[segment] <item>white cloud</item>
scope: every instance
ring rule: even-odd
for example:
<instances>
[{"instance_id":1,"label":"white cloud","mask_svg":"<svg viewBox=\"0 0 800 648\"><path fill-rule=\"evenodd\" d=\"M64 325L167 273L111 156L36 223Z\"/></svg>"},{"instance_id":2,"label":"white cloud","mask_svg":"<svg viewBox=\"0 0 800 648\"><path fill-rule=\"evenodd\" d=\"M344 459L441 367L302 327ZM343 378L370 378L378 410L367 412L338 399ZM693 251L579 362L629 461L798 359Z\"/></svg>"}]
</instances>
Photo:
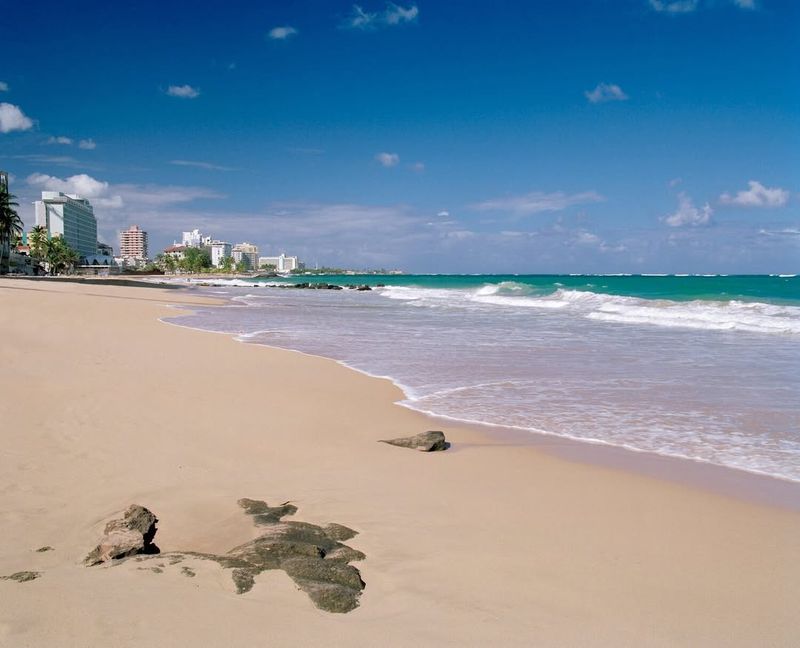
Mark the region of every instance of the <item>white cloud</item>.
<instances>
[{"instance_id":1,"label":"white cloud","mask_svg":"<svg viewBox=\"0 0 800 648\"><path fill-rule=\"evenodd\" d=\"M382 166L387 167L393 167L397 165L400 159L398 154L394 153L382 152L376 155L375 158Z\"/></svg>"},{"instance_id":2,"label":"white cloud","mask_svg":"<svg viewBox=\"0 0 800 648\"><path fill-rule=\"evenodd\" d=\"M698 6L698 0L649 0L649 4L655 11L672 14L690 13L696 10Z\"/></svg>"},{"instance_id":3,"label":"white cloud","mask_svg":"<svg viewBox=\"0 0 800 648\"><path fill-rule=\"evenodd\" d=\"M437 213L437 217L439 217L446 218L450 216L450 212L446 210L443 210Z\"/></svg>"},{"instance_id":4,"label":"white cloud","mask_svg":"<svg viewBox=\"0 0 800 648\"><path fill-rule=\"evenodd\" d=\"M94 140L90 138L80 140L78 145L80 149L89 150L94 150L97 146Z\"/></svg>"},{"instance_id":5,"label":"white cloud","mask_svg":"<svg viewBox=\"0 0 800 648\"><path fill-rule=\"evenodd\" d=\"M401 7L390 2L384 15L386 23L390 25L394 25L406 22L410 22L415 21L419 13L418 7L416 5L412 5L407 8Z\"/></svg>"},{"instance_id":6,"label":"white cloud","mask_svg":"<svg viewBox=\"0 0 800 648\"><path fill-rule=\"evenodd\" d=\"M73 144L73 140L71 138L64 136L56 136L58 137L51 136L46 140L46 144L71 145Z\"/></svg>"},{"instance_id":7,"label":"white cloud","mask_svg":"<svg viewBox=\"0 0 800 648\"><path fill-rule=\"evenodd\" d=\"M106 182L99 181L86 174L78 174L64 179L40 173L34 173L27 177L27 184L44 190L61 192L71 194L77 194L84 198L91 199L100 197L107 193L110 185Z\"/></svg>"},{"instance_id":8,"label":"white cloud","mask_svg":"<svg viewBox=\"0 0 800 648\"><path fill-rule=\"evenodd\" d=\"M574 205L598 202L605 200L603 196L593 191L571 194L560 192L547 193L541 192L534 192L521 196L502 198L482 202L471 206L471 208L480 211L505 211L520 215L529 215L542 212L560 211Z\"/></svg>"},{"instance_id":9,"label":"white cloud","mask_svg":"<svg viewBox=\"0 0 800 648\"><path fill-rule=\"evenodd\" d=\"M733 0L733 2L738 8L747 10L751 10L756 8L756 4L755 0Z\"/></svg>"},{"instance_id":10,"label":"white cloud","mask_svg":"<svg viewBox=\"0 0 800 648\"><path fill-rule=\"evenodd\" d=\"M7 83L5 82L0 81L0 92L5 92L9 91L9 87Z\"/></svg>"},{"instance_id":11,"label":"white cloud","mask_svg":"<svg viewBox=\"0 0 800 648\"><path fill-rule=\"evenodd\" d=\"M425 164L422 162L415 162L409 166L410 169L416 172L420 173L424 171L425 169Z\"/></svg>"},{"instance_id":12,"label":"white cloud","mask_svg":"<svg viewBox=\"0 0 800 648\"><path fill-rule=\"evenodd\" d=\"M198 88L197 89L187 84L182 86L172 85L169 86L166 92L169 96L192 99L198 97L200 93Z\"/></svg>"},{"instance_id":13,"label":"white cloud","mask_svg":"<svg viewBox=\"0 0 800 648\"><path fill-rule=\"evenodd\" d=\"M234 168L201 161L177 160L171 160L170 164L178 166L194 167L207 170L226 171L231 171L235 170Z\"/></svg>"},{"instance_id":14,"label":"white cloud","mask_svg":"<svg viewBox=\"0 0 800 648\"><path fill-rule=\"evenodd\" d=\"M275 40L285 40L297 34L299 32L296 28L289 26L279 26L272 29L268 32L269 38Z\"/></svg>"},{"instance_id":15,"label":"white cloud","mask_svg":"<svg viewBox=\"0 0 800 648\"><path fill-rule=\"evenodd\" d=\"M583 92L590 103L600 103L612 101L624 101L629 98L618 85L614 84L599 83L593 90Z\"/></svg>"},{"instance_id":16,"label":"white cloud","mask_svg":"<svg viewBox=\"0 0 800 648\"><path fill-rule=\"evenodd\" d=\"M365 30L375 29L384 26L393 26L405 23L415 22L419 14L419 8L415 5L411 5L406 8L390 2L386 5L385 11L379 12L369 12L364 10L360 5L353 4L350 15L344 20L341 26L347 28Z\"/></svg>"},{"instance_id":17,"label":"white cloud","mask_svg":"<svg viewBox=\"0 0 800 648\"><path fill-rule=\"evenodd\" d=\"M707 203L701 208L696 207L690 197L682 191L678 196L679 204L678 209L674 213L667 216L663 219L668 225L673 227L692 226L703 226L710 225L713 212L711 206Z\"/></svg>"},{"instance_id":18,"label":"white cloud","mask_svg":"<svg viewBox=\"0 0 800 648\"><path fill-rule=\"evenodd\" d=\"M778 188L767 188L759 182L754 180L748 182L749 189L737 192L735 196L732 196L728 193L723 193L720 197L720 203L725 204L747 207L759 207L770 208L781 207L787 204L790 196L790 192L784 189Z\"/></svg>"},{"instance_id":19,"label":"white cloud","mask_svg":"<svg viewBox=\"0 0 800 648\"><path fill-rule=\"evenodd\" d=\"M32 128L33 122L30 118L26 116L18 106L8 103L0 103L0 133L7 133L18 130L23 131Z\"/></svg>"},{"instance_id":20,"label":"white cloud","mask_svg":"<svg viewBox=\"0 0 800 648\"><path fill-rule=\"evenodd\" d=\"M672 189L682 183L682 179L683 178L678 177L671 179L668 184Z\"/></svg>"}]
</instances>

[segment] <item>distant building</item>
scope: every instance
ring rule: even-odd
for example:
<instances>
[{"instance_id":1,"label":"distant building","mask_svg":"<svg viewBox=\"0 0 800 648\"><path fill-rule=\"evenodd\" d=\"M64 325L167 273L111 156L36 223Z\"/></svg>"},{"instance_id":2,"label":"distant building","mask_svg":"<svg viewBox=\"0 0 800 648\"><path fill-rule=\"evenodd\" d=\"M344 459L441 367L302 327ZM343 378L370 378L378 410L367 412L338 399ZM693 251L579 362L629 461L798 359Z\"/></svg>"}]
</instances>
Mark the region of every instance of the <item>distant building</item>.
<instances>
[{"instance_id":1,"label":"distant building","mask_svg":"<svg viewBox=\"0 0 800 648\"><path fill-rule=\"evenodd\" d=\"M66 242L83 257L91 257L97 254L97 222L91 205L88 200L82 198L75 194L66 194L59 192L43 191L41 200L34 202L36 226L45 227L49 237L58 236L63 236Z\"/></svg>"},{"instance_id":2,"label":"distant building","mask_svg":"<svg viewBox=\"0 0 800 648\"><path fill-rule=\"evenodd\" d=\"M219 268L224 264L225 259L232 257L232 247L230 243L219 241L213 241L211 244L211 260L212 266Z\"/></svg>"},{"instance_id":3,"label":"distant building","mask_svg":"<svg viewBox=\"0 0 800 648\"><path fill-rule=\"evenodd\" d=\"M120 233L120 256L127 261L144 262L148 257L148 234L137 225L132 225L127 229Z\"/></svg>"},{"instance_id":4,"label":"distant building","mask_svg":"<svg viewBox=\"0 0 800 648\"><path fill-rule=\"evenodd\" d=\"M97 255L104 257L114 257L113 250L113 246L103 243L99 242L97 244Z\"/></svg>"},{"instance_id":5,"label":"distant building","mask_svg":"<svg viewBox=\"0 0 800 648\"><path fill-rule=\"evenodd\" d=\"M286 256L283 252L280 256L259 257L259 266L260 268L266 265L274 266L275 270L278 272L291 272L291 271L300 269L304 266L299 260L297 256Z\"/></svg>"},{"instance_id":6,"label":"distant building","mask_svg":"<svg viewBox=\"0 0 800 648\"><path fill-rule=\"evenodd\" d=\"M185 252L188 246L180 244L175 244L165 248L163 254L166 256L170 256L176 260L179 261L183 259L185 255Z\"/></svg>"},{"instance_id":7,"label":"distant building","mask_svg":"<svg viewBox=\"0 0 800 648\"><path fill-rule=\"evenodd\" d=\"M8 193L9 189L9 182L8 173L4 171L0 170L0 192Z\"/></svg>"},{"instance_id":8,"label":"distant building","mask_svg":"<svg viewBox=\"0 0 800 648\"><path fill-rule=\"evenodd\" d=\"M256 270L258 267L258 248L256 245L245 242L234 245L232 249L232 255L235 263L238 264L244 262L248 270Z\"/></svg>"},{"instance_id":9,"label":"distant building","mask_svg":"<svg viewBox=\"0 0 800 648\"><path fill-rule=\"evenodd\" d=\"M206 247L212 244L212 236L203 236L197 228L191 231L182 233L182 245L189 247Z\"/></svg>"}]
</instances>

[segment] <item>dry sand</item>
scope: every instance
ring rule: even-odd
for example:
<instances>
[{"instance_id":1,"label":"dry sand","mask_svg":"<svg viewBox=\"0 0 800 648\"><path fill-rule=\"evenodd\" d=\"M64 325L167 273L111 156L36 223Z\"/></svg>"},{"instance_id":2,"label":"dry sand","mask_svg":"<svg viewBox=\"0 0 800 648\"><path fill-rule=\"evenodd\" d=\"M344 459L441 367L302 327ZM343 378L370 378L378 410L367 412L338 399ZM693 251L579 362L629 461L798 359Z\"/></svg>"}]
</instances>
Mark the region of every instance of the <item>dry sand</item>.
<instances>
[{"instance_id":1,"label":"dry sand","mask_svg":"<svg viewBox=\"0 0 800 648\"><path fill-rule=\"evenodd\" d=\"M443 427L454 446L448 452L425 454L377 443L377 439L413 434L431 428L430 419L392 404L402 396L392 384L351 371L329 360L237 343L232 338L166 325L157 318L176 313L164 304L195 302L192 292L0 279L0 395L3 417L0 429L0 576L23 570L41 570L41 578L27 583L0 581L0 646L281 646L586 645L787 646L800 644L800 514L787 509L763 505L613 467L574 462L470 428ZM195 579L168 565L160 575L131 560L112 567L84 568L79 561L97 543L104 521L134 502L151 508L160 519L156 542L162 549L224 552L257 533L235 503L241 496L298 505L297 520L340 523L360 531L348 544L367 554L358 565L367 584L358 609L343 616L322 612L281 572L264 572L248 594L236 595L229 573L211 562L194 561Z\"/></svg>"}]
</instances>

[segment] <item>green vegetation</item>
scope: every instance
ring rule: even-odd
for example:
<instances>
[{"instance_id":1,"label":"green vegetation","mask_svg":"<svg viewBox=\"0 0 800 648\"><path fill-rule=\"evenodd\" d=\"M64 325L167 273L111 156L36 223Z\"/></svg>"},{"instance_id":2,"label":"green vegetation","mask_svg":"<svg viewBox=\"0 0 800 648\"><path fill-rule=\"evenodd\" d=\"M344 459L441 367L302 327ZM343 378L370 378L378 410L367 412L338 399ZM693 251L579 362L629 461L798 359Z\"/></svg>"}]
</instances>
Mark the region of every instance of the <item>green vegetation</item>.
<instances>
[{"instance_id":1,"label":"green vegetation","mask_svg":"<svg viewBox=\"0 0 800 648\"><path fill-rule=\"evenodd\" d=\"M17 240L23 230L23 224L16 210L18 204L14 195L5 190L0 190L0 274L8 274L10 265L10 251L11 243Z\"/></svg>"},{"instance_id":2,"label":"green vegetation","mask_svg":"<svg viewBox=\"0 0 800 648\"><path fill-rule=\"evenodd\" d=\"M43 226L37 225L32 228L29 237L30 253L32 258L39 261L44 260L46 255L48 240L48 234L47 229Z\"/></svg>"},{"instance_id":3,"label":"green vegetation","mask_svg":"<svg viewBox=\"0 0 800 648\"><path fill-rule=\"evenodd\" d=\"M66 241L62 236L54 236L46 243L44 259L48 265L48 270L50 275L54 275L73 270L80 260L80 256Z\"/></svg>"},{"instance_id":4,"label":"green vegetation","mask_svg":"<svg viewBox=\"0 0 800 648\"><path fill-rule=\"evenodd\" d=\"M197 248L193 247L189 247L184 251L184 255L178 264L182 270L190 272L200 272L211 267L211 255L209 249L204 247Z\"/></svg>"}]
</instances>

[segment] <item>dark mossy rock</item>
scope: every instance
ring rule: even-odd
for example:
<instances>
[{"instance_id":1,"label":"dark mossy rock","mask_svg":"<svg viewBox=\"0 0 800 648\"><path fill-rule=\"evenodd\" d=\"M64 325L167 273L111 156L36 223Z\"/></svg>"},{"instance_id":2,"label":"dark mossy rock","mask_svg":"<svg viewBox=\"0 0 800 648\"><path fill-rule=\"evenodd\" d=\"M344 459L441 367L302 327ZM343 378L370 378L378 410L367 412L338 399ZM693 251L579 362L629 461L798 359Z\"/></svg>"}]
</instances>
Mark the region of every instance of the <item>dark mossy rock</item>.
<instances>
[{"instance_id":1,"label":"dark mossy rock","mask_svg":"<svg viewBox=\"0 0 800 648\"><path fill-rule=\"evenodd\" d=\"M446 441L444 433L440 431L428 431L409 437L386 440L381 440L381 442L400 447L414 449L425 452L442 451L450 447L450 444Z\"/></svg>"},{"instance_id":2,"label":"dark mossy rock","mask_svg":"<svg viewBox=\"0 0 800 648\"><path fill-rule=\"evenodd\" d=\"M369 285L364 284L357 287L356 291L370 291L372 290Z\"/></svg>"},{"instance_id":3,"label":"dark mossy rock","mask_svg":"<svg viewBox=\"0 0 800 648\"><path fill-rule=\"evenodd\" d=\"M0 577L0 580L12 580L20 583L27 582L37 579L41 576L41 572L33 571L22 571L6 576Z\"/></svg>"}]
</instances>

